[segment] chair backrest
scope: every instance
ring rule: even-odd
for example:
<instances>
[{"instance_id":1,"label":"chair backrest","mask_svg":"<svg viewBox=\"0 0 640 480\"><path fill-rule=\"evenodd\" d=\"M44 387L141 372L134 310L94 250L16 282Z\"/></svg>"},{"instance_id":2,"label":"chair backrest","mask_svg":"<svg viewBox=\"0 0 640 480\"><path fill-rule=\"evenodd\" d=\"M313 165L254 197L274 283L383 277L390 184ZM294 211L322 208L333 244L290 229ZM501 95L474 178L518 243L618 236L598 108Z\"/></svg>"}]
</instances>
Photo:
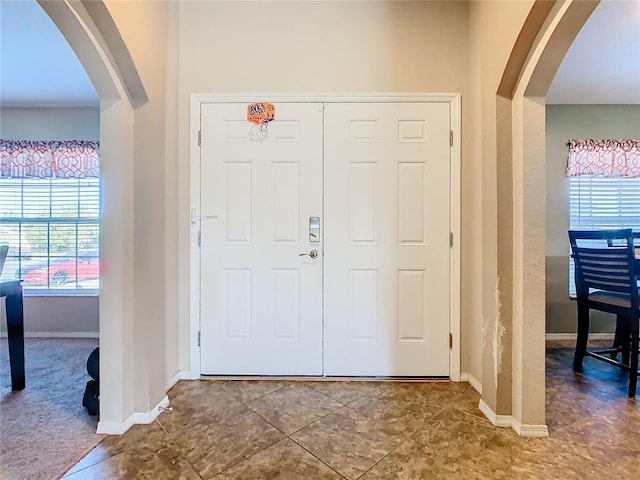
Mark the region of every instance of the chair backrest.
<instances>
[{"instance_id":1,"label":"chair backrest","mask_svg":"<svg viewBox=\"0 0 640 480\"><path fill-rule=\"evenodd\" d=\"M576 290L578 297L587 295L593 290L601 290L626 294L630 295L632 304L638 305L638 292L634 252L634 234L631 229L620 229L618 230L608 230L586 231L569 230L569 236L572 252L572 256L575 262Z\"/></svg>"}]
</instances>

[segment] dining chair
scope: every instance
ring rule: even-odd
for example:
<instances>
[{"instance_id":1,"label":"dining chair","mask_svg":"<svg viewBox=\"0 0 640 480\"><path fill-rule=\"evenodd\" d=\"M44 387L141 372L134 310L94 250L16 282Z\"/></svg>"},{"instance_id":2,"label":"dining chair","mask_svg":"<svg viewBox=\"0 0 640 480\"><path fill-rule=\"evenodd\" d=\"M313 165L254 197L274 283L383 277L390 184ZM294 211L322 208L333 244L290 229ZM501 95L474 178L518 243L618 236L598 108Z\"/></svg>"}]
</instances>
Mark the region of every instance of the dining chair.
<instances>
[{"instance_id":1,"label":"dining chair","mask_svg":"<svg viewBox=\"0 0 640 480\"><path fill-rule=\"evenodd\" d=\"M634 251L634 235L631 229L584 231L568 230L572 254L575 264L575 276L578 317L578 328L573 367L574 371L581 371L584 357L589 356L630 372L628 396L635 397L638 374L638 328L640 313L640 296ZM603 349L588 349L589 320L590 310L598 310L616 315L621 331L627 332L629 357L618 361L613 353L619 351L618 347ZM622 340L625 349L627 344Z\"/></svg>"},{"instance_id":2,"label":"dining chair","mask_svg":"<svg viewBox=\"0 0 640 480\"><path fill-rule=\"evenodd\" d=\"M617 315L614 339L612 347L611 358L616 359L617 355L621 353L622 362L627 365L629 361L630 343L630 333L629 329L630 323L623 317ZM640 230L636 230L632 232L633 238L636 262L636 268L635 272L639 282L640 282ZM607 241L608 246L623 245L626 240L608 238Z\"/></svg>"}]
</instances>

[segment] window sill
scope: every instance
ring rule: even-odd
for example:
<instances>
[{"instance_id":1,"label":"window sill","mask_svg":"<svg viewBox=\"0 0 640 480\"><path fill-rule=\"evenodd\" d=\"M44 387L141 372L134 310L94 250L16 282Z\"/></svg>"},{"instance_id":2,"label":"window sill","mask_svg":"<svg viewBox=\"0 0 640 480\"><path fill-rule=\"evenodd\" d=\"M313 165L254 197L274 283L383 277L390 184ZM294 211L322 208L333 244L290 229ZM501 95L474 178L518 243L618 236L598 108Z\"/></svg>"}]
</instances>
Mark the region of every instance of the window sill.
<instances>
[{"instance_id":1,"label":"window sill","mask_svg":"<svg viewBox=\"0 0 640 480\"><path fill-rule=\"evenodd\" d=\"M79 290L59 291L51 291L27 288L23 288L23 296L26 297L99 297L99 290Z\"/></svg>"}]
</instances>

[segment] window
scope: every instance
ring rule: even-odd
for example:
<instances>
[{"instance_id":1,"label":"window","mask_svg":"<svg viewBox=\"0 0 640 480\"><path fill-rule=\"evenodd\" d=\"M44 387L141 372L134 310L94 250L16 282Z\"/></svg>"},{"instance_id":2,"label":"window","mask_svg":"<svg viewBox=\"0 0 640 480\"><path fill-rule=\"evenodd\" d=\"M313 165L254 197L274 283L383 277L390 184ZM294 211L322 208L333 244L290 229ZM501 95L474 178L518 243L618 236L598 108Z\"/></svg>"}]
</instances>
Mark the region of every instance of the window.
<instances>
[{"instance_id":1,"label":"window","mask_svg":"<svg viewBox=\"0 0 640 480\"><path fill-rule=\"evenodd\" d=\"M9 244L9 251L2 274L3 279L21 278L26 293L65 294L96 294L99 288L99 258L100 180L96 174L97 160L92 163L91 175L87 175L86 162L87 155L98 155L93 142L66 142L63 159L57 163L55 154L47 156L42 154L44 143L48 149L53 143L60 151L61 142L11 142L12 151L8 154L5 145L10 142L2 140L2 175L0 179L0 243ZM39 156L35 156L33 146L38 143ZM33 175L35 171L50 173Z\"/></svg>"},{"instance_id":2,"label":"window","mask_svg":"<svg viewBox=\"0 0 640 480\"><path fill-rule=\"evenodd\" d=\"M625 228L640 229L640 178L573 177L569 178L570 208L570 229L606 229Z\"/></svg>"},{"instance_id":3,"label":"window","mask_svg":"<svg viewBox=\"0 0 640 480\"><path fill-rule=\"evenodd\" d=\"M640 142L632 140L622 141L609 140L605 141L581 141L571 140L570 145L570 153L567 171L569 178L569 193L570 229L594 230L603 229L631 228L640 231L640 181L638 155ZM575 297L574 263L570 258L569 267L569 292L571 297Z\"/></svg>"}]
</instances>

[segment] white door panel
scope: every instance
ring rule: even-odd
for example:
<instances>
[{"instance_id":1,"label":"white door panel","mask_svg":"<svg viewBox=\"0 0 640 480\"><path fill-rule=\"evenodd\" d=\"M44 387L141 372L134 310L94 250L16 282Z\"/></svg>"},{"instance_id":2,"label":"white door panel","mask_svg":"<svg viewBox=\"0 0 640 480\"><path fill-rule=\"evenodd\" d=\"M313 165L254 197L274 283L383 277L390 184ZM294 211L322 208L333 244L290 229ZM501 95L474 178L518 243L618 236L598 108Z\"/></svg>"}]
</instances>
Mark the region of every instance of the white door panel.
<instances>
[{"instance_id":1,"label":"white door panel","mask_svg":"<svg viewBox=\"0 0 640 480\"><path fill-rule=\"evenodd\" d=\"M322 270L321 257L314 259L298 256L312 248L320 249L319 244L309 242L308 217L322 215L322 104L277 104L276 119L269 124L267 137L262 141L251 140L249 123L246 119L246 104L206 104L202 106L201 129L201 212L205 215L218 215L218 219L201 222L201 369L203 374L270 375L322 375Z\"/></svg>"},{"instance_id":2,"label":"white door panel","mask_svg":"<svg viewBox=\"0 0 640 480\"><path fill-rule=\"evenodd\" d=\"M276 119L269 124L266 140L252 141L244 103L202 104L201 115L201 214L218 217L201 223L201 370L202 374L265 375L423 376L449 376L449 286L449 104L333 103L321 103L276 103ZM309 220L313 216L320 217L321 243L309 242ZM317 258L299 255L314 249L321 253Z\"/></svg>"},{"instance_id":3,"label":"white door panel","mask_svg":"<svg viewBox=\"0 0 640 480\"><path fill-rule=\"evenodd\" d=\"M449 280L449 104L327 104L325 115L325 375L418 376L448 376Z\"/></svg>"}]
</instances>

